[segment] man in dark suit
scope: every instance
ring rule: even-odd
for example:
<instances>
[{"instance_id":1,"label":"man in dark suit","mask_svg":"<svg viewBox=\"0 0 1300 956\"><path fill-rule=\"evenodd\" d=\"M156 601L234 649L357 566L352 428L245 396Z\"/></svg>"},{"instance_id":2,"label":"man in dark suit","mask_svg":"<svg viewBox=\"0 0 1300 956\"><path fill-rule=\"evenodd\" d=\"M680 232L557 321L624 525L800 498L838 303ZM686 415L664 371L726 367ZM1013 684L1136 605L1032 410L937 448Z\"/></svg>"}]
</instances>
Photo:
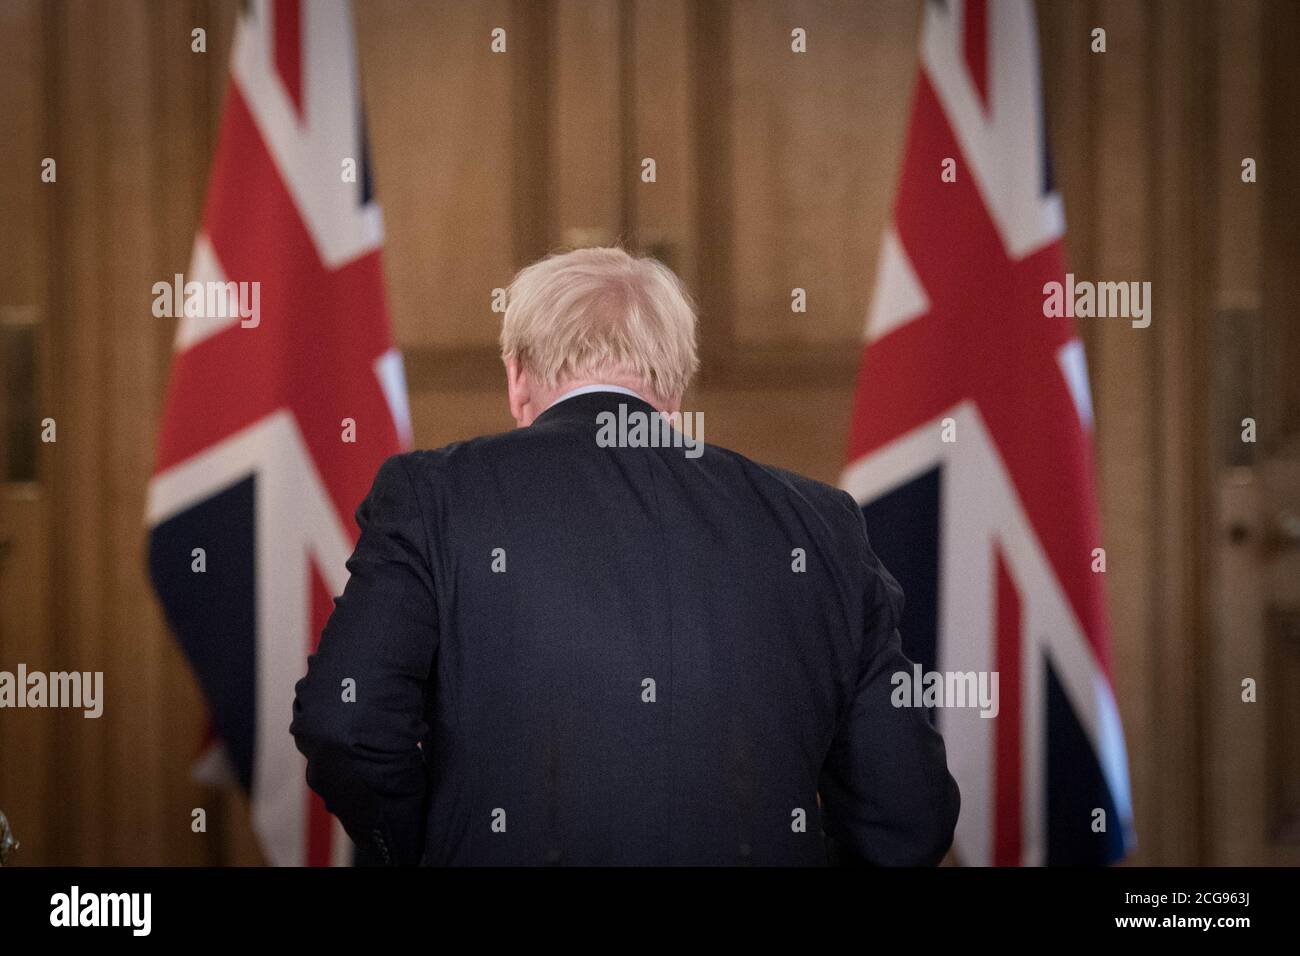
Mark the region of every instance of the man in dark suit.
<instances>
[{"instance_id":1,"label":"man in dark suit","mask_svg":"<svg viewBox=\"0 0 1300 956\"><path fill-rule=\"evenodd\" d=\"M896 629L903 595L868 545L860 509L845 492L703 443L699 416L683 416L681 431L660 430L661 415L675 415L696 363L694 310L675 276L661 264L613 249L588 249L546 259L522 271L511 286L502 337L512 412L521 429L387 460L356 515L362 534L348 566L351 576L297 690L292 731L307 760L308 779L366 856L394 864L696 864L821 865L830 859L896 865L935 864L950 846L960 801L940 737L922 709L891 704L891 676L912 671Z\"/></svg>"}]
</instances>

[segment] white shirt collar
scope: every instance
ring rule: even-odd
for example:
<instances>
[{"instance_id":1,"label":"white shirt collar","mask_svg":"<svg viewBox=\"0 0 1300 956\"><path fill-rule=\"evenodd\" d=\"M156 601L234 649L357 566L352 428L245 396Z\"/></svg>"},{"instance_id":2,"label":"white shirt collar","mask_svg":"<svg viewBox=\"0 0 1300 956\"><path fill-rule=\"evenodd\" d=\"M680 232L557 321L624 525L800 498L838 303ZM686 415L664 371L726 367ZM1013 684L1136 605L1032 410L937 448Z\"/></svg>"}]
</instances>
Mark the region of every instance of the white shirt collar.
<instances>
[{"instance_id":1,"label":"white shirt collar","mask_svg":"<svg viewBox=\"0 0 1300 956\"><path fill-rule=\"evenodd\" d=\"M548 405L548 409L566 400L580 395L598 392L612 392L626 395L646 401L642 396L632 390L620 386L609 384L592 384L573 389L565 393Z\"/></svg>"}]
</instances>

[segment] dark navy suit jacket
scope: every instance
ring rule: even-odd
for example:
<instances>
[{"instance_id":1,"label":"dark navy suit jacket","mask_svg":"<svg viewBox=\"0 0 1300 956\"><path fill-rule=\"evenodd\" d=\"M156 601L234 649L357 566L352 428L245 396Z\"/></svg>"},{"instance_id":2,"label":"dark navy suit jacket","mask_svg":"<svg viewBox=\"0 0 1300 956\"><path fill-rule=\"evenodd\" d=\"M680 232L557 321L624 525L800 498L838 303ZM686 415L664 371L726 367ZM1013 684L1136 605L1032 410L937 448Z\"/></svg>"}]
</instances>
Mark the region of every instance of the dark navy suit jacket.
<instances>
[{"instance_id":1,"label":"dark navy suit jacket","mask_svg":"<svg viewBox=\"0 0 1300 956\"><path fill-rule=\"evenodd\" d=\"M579 395L552 406L529 428L388 459L355 516L362 534L348 566L351 574L298 688L291 730L307 760L307 778L367 857L395 864L699 864L818 865L843 860L896 865L937 863L950 845L960 802L941 739L921 709L892 707L890 675L911 669L896 628L903 596L868 544L860 509L846 493L710 445L695 459L679 448L600 448L597 417L603 411L654 411L634 397L601 391Z\"/></svg>"}]
</instances>

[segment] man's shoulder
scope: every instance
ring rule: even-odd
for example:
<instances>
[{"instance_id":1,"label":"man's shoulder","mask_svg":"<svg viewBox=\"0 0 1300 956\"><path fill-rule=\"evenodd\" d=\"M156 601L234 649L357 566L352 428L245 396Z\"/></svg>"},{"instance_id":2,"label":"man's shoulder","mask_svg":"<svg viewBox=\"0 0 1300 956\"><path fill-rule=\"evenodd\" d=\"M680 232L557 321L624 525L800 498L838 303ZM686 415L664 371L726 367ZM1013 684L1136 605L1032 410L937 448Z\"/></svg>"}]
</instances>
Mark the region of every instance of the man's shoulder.
<instances>
[{"instance_id":1,"label":"man's shoulder","mask_svg":"<svg viewBox=\"0 0 1300 956\"><path fill-rule=\"evenodd\" d=\"M434 448L421 448L394 454L384 461L379 471L379 480L389 475L398 476L401 483L407 483L419 493L434 492L480 483L486 472L496 469L526 469L530 458L535 461L537 456L547 454L542 446L546 437L525 428L468 438Z\"/></svg>"},{"instance_id":2,"label":"man's shoulder","mask_svg":"<svg viewBox=\"0 0 1300 956\"><path fill-rule=\"evenodd\" d=\"M399 468L414 486L425 489L458 484L480 478L485 470L558 457L554 442L573 442L573 435L555 430L522 428L458 441L437 448L412 450L392 456L384 465L384 469ZM810 509L828 524L852 534L860 533L861 513L855 500L846 492L829 484L781 467L757 461L737 451L715 444L705 444L701 457L683 460L684 467L705 469L715 480L741 482L766 494L783 498L800 508Z\"/></svg>"},{"instance_id":3,"label":"man's shoulder","mask_svg":"<svg viewBox=\"0 0 1300 956\"><path fill-rule=\"evenodd\" d=\"M846 492L832 485L787 469L754 460L738 452L715 445L708 445L707 450L723 457L758 480L767 482L786 491L791 496L806 503L819 512L851 517L856 524L860 514L856 501Z\"/></svg>"},{"instance_id":4,"label":"man's shoulder","mask_svg":"<svg viewBox=\"0 0 1300 956\"><path fill-rule=\"evenodd\" d=\"M463 439L435 448L416 449L393 455L390 460L397 459L414 476L434 478L459 468L472 467L494 459L524 453L529 449L540 444L548 437L528 428L521 428Z\"/></svg>"}]
</instances>

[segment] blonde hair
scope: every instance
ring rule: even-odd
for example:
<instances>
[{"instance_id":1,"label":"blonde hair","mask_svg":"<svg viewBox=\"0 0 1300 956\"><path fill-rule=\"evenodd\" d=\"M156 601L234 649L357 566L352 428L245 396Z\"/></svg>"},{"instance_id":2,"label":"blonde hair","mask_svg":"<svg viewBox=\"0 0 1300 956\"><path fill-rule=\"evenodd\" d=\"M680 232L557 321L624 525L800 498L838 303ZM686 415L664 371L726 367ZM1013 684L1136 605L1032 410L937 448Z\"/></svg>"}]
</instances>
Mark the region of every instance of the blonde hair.
<instances>
[{"instance_id":1,"label":"blonde hair","mask_svg":"<svg viewBox=\"0 0 1300 956\"><path fill-rule=\"evenodd\" d=\"M544 388L556 388L567 379L595 379L614 373L635 374L661 399L682 395L698 367L695 308L683 284L669 268L651 257L635 257L617 247L598 247L551 255L519 271L510 284L500 341L503 359L515 358Z\"/></svg>"}]
</instances>

